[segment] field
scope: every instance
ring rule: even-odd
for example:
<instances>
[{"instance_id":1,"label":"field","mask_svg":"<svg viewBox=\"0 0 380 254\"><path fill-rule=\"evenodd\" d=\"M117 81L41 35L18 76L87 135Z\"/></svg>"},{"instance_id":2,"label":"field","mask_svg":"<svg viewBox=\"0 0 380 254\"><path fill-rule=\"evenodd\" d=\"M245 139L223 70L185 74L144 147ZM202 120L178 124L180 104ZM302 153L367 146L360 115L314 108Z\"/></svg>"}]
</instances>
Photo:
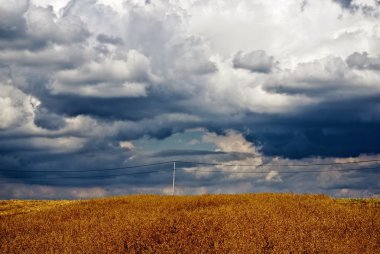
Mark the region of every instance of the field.
<instances>
[{"instance_id":1,"label":"field","mask_svg":"<svg viewBox=\"0 0 380 254\"><path fill-rule=\"evenodd\" d=\"M268 194L244 194L238 195L167 196L142 195L78 201L0 201L0 253L6 253L380 253L380 199L335 199L322 195Z\"/></svg>"}]
</instances>

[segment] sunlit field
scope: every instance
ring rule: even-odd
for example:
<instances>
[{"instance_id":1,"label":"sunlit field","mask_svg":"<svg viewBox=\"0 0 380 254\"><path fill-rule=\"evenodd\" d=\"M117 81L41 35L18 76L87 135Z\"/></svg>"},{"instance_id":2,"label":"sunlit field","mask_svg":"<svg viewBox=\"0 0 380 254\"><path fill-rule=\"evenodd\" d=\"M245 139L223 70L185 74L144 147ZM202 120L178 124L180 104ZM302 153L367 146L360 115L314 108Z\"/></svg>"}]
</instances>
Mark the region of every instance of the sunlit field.
<instances>
[{"instance_id":1,"label":"sunlit field","mask_svg":"<svg viewBox=\"0 0 380 254\"><path fill-rule=\"evenodd\" d=\"M0 253L380 253L380 199L335 199L322 195L266 194L246 194L238 195L166 196L142 195L79 201L0 201Z\"/></svg>"}]
</instances>

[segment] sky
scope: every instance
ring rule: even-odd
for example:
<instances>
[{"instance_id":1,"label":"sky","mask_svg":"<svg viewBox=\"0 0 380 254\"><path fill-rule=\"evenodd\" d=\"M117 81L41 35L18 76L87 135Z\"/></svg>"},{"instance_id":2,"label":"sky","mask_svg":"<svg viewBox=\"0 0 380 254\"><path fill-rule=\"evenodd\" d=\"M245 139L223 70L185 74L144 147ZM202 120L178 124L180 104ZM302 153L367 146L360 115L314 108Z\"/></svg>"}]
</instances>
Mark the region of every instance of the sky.
<instances>
[{"instance_id":1,"label":"sky","mask_svg":"<svg viewBox=\"0 0 380 254\"><path fill-rule=\"evenodd\" d=\"M172 161L176 161L176 194L271 192L322 193L337 197L371 197L380 195L380 0L238 0L234 1L220 0L0 0L0 199L76 199L140 193L172 194Z\"/></svg>"}]
</instances>

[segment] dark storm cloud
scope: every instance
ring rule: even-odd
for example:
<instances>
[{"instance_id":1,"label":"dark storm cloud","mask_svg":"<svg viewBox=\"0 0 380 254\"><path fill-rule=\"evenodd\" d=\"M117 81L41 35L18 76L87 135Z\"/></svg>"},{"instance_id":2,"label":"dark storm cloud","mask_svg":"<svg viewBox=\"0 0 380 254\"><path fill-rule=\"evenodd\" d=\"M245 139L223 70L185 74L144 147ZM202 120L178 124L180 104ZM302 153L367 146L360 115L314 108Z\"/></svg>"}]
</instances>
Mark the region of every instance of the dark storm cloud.
<instances>
[{"instance_id":1,"label":"dark storm cloud","mask_svg":"<svg viewBox=\"0 0 380 254\"><path fill-rule=\"evenodd\" d=\"M296 118L292 118L272 119L273 122L267 122L259 124L254 124L255 129L255 133L246 136L247 139L261 145L263 154L270 155L283 156L291 158L302 158L311 156L334 157L355 157L361 154L375 154L380 152L378 145L380 141L376 134L380 125L379 123L364 123L360 121L351 120L349 124L343 120L342 121L331 119L321 122L317 118L313 118L306 114L312 114L316 115L320 114L330 114L330 117L336 117L333 113L342 113L342 111L331 112L330 109L314 109ZM282 126L280 128L275 126Z\"/></svg>"},{"instance_id":2,"label":"dark storm cloud","mask_svg":"<svg viewBox=\"0 0 380 254\"><path fill-rule=\"evenodd\" d=\"M28 8L28 1L20 1L15 4L8 3L0 7L0 15L3 17L0 21L0 38L5 41L7 40L11 40L20 36L24 35L26 28L26 24L25 20L22 16Z\"/></svg>"},{"instance_id":3,"label":"dark storm cloud","mask_svg":"<svg viewBox=\"0 0 380 254\"><path fill-rule=\"evenodd\" d=\"M235 56L234 55L233 64L234 68L239 68L248 70L252 72L264 73L268 73L272 71L276 66L276 62L275 62L273 57L272 56L268 56L265 51L261 50L256 50L258 51L253 51L248 53L244 53L241 51L237 52Z\"/></svg>"},{"instance_id":4,"label":"dark storm cloud","mask_svg":"<svg viewBox=\"0 0 380 254\"><path fill-rule=\"evenodd\" d=\"M181 112L181 108L177 107L174 105L167 103L167 98L158 97L128 98L91 98L72 95L63 95L61 96L53 96L46 98L43 105L49 108L60 114L64 114L69 116L88 115L104 119L117 120L131 120L136 121L148 118L152 118L158 115L168 112ZM115 110L115 108L124 109L126 110Z\"/></svg>"},{"instance_id":5,"label":"dark storm cloud","mask_svg":"<svg viewBox=\"0 0 380 254\"><path fill-rule=\"evenodd\" d=\"M0 20L0 48L16 48L20 49L25 48L29 48L33 49L40 48L46 44L42 41L28 36L26 20L25 21L24 15L27 10L29 6L29 1L19 1L14 4L10 2L3 4L0 8L0 16L2 17Z\"/></svg>"},{"instance_id":6,"label":"dark storm cloud","mask_svg":"<svg viewBox=\"0 0 380 254\"><path fill-rule=\"evenodd\" d=\"M354 69L372 69L378 75L376 67L376 58L369 57L365 54L354 53L347 58L347 63L339 58L326 58L306 64L300 64L288 77L282 76L280 80L266 83L266 88L269 92L293 95L304 94L317 101L301 108L292 114L268 115L262 117L260 121L252 124L255 128L255 132L250 140L261 143L264 154L271 155L282 155L293 158L299 158L311 156L336 156L340 157L357 156L361 154L375 154L380 152L378 145L380 141L377 134L380 122L378 107L380 94L376 81L366 80L362 76L358 76Z\"/></svg>"},{"instance_id":7,"label":"dark storm cloud","mask_svg":"<svg viewBox=\"0 0 380 254\"><path fill-rule=\"evenodd\" d=\"M14 140L0 140L3 149L9 153L2 153L1 159L2 177L13 178L17 182L21 182L33 184L42 184L64 186L71 186L79 184L83 186L92 186L103 183L104 184L115 182L115 175L126 173L126 170L106 170L122 166L124 160L130 156L129 152L122 149L111 141L99 138L95 139L85 140L84 134L82 137L73 136L68 139L67 134L62 137L54 138L21 138ZM70 142L74 143L74 147L67 147ZM85 172L75 172L78 170L83 171ZM100 178L97 176L105 176ZM99 169L99 171L92 171Z\"/></svg>"},{"instance_id":8,"label":"dark storm cloud","mask_svg":"<svg viewBox=\"0 0 380 254\"><path fill-rule=\"evenodd\" d=\"M141 151L133 142L145 138L158 141L193 128L202 128L202 132L211 132L223 137L229 137L230 129L242 134L263 157L263 163L271 162L271 156L304 160L321 157L346 157L380 153L379 80L379 57L366 53L352 53L344 60L340 57L316 58L296 65L294 69L282 68L268 49L252 51L242 48L235 49L225 56L216 49L206 36L193 35L188 27L190 15L181 8L176 8L165 1L153 1L148 4L126 1L123 11L92 1L70 1L66 7L56 13L51 7L43 8L21 0L19 5L0 5L0 126L0 176L16 184L76 187L136 186L141 187L164 186L170 179L171 164L128 170L78 172L87 169L106 169L150 163L165 160L191 160L207 162L231 162L252 163L253 152L246 152L181 149L169 147L153 151ZM306 191L320 191L319 185L314 183L308 190L306 185L319 174L307 176L266 174L238 177L224 173L197 174L183 170L196 164L179 164L180 183L191 188L208 186L211 192L223 192L225 186L248 185L239 191L269 190ZM338 187L363 189L368 177L352 174L353 181L349 182L349 176L343 177L338 184L332 180L321 187L331 190ZM121 175L163 169L163 173ZM352 1L339 1L342 8L351 9ZM371 180L370 189L376 190L377 181ZM304 0L301 7L306 12L309 5ZM129 144L123 148L121 141Z\"/></svg>"},{"instance_id":9,"label":"dark storm cloud","mask_svg":"<svg viewBox=\"0 0 380 254\"><path fill-rule=\"evenodd\" d=\"M47 109L43 108L39 108L35 113L36 113L34 120L34 122L37 126L50 130L57 130L62 128L66 125L65 124L64 118L56 114L50 113Z\"/></svg>"}]
</instances>

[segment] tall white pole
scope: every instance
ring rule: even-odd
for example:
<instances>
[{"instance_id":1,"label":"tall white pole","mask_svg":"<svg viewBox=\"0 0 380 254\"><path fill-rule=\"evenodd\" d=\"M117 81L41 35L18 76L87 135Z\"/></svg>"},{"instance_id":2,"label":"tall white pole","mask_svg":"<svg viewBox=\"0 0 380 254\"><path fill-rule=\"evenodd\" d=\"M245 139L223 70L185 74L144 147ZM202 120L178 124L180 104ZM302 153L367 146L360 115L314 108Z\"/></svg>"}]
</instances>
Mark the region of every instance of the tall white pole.
<instances>
[{"instance_id":1,"label":"tall white pole","mask_svg":"<svg viewBox=\"0 0 380 254\"><path fill-rule=\"evenodd\" d=\"M172 193L173 197L175 193L175 177L176 165L174 160L173 165L173 180Z\"/></svg>"}]
</instances>

